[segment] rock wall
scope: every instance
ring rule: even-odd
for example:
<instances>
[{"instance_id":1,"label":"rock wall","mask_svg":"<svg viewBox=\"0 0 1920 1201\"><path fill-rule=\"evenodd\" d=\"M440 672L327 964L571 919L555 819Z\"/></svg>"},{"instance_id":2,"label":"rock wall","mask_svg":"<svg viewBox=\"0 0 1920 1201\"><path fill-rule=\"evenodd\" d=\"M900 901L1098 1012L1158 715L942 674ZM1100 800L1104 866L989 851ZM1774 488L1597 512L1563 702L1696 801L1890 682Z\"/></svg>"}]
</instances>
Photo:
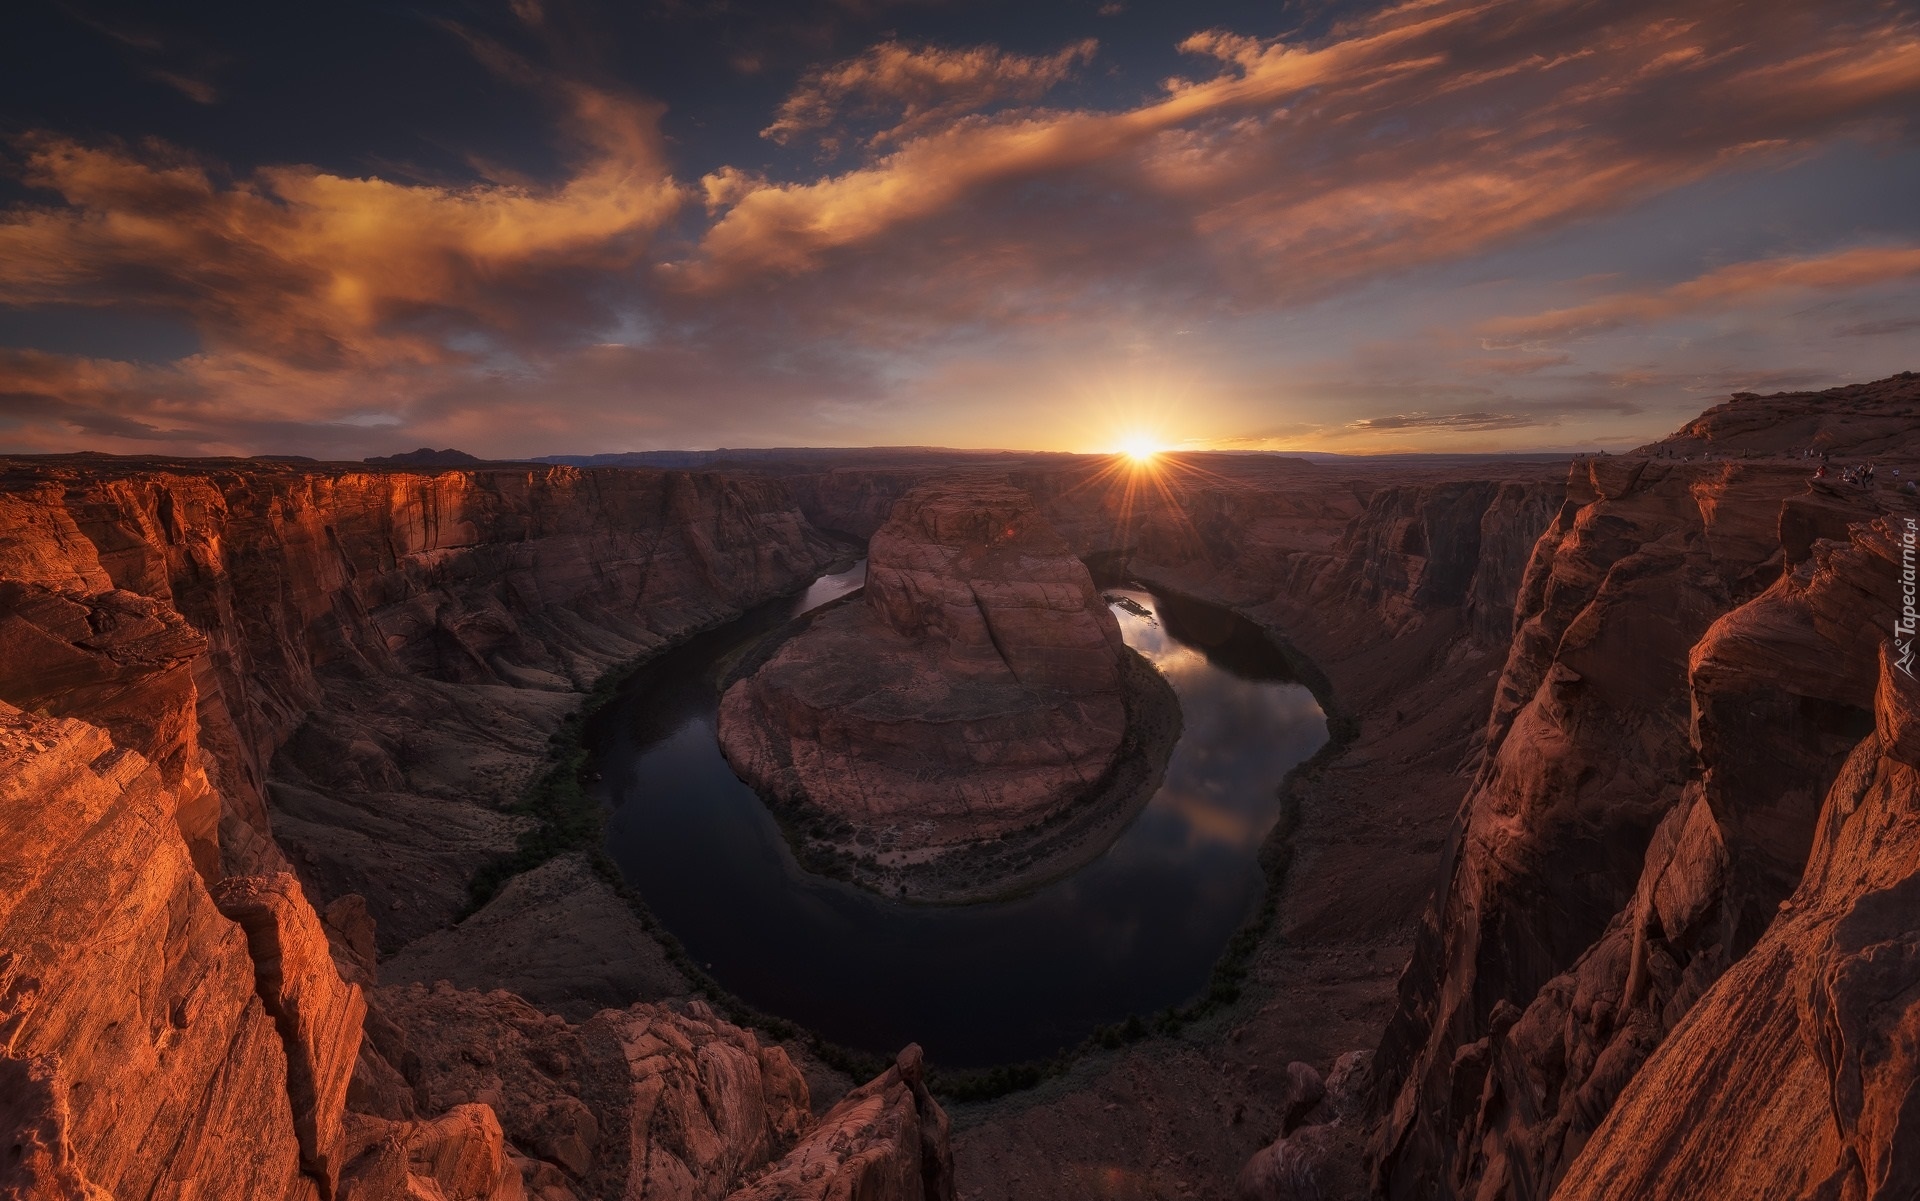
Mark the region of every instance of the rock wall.
<instances>
[{"instance_id":1,"label":"rock wall","mask_svg":"<svg viewBox=\"0 0 1920 1201\"><path fill-rule=\"evenodd\" d=\"M1920 882L1920 689L1883 657L1875 709L1876 727L1843 764L1823 802L1804 876L1757 944L1701 997L1631 1080L1570 1167L1555 1196L1573 1201L1607 1198L1898 1198L1920 1193L1920 1140L1914 1116L1920 1087L1920 939L1914 922Z\"/></svg>"},{"instance_id":2,"label":"rock wall","mask_svg":"<svg viewBox=\"0 0 1920 1201\"><path fill-rule=\"evenodd\" d=\"M312 1197L317 1181L304 1176L281 1033L261 1003L245 931L220 914L188 855L162 771L137 751L116 746L106 730L72 718L39 718L0 702L0 1145L27 1148L20 1156L0 1155L0 1193L23 1197Z\"/></svg>"},{"instance_id":3,"label":"rock wall","mask_svg":"<svg viewBox=\"0 0 1920 1201\"><path fill-rule=\"evenodd\" d=\"M1710 1175L1638 1175L1636 1189L1605 1193L1563 1178L1608 1139L1617 1180L1666 1154L1628 1132L1656 1121L1675 1129L1694 1120L1683 1088L1663 1100L1639 1079L1687 1029L1697 1070L1755 1072L1792 1020L1774 999L1742 999L1744 1016L1717 1029L1688 1015L1732 980L1767 971L1752 958L1783 922L1782 907L1820 857L1821 801L1872 723L1879 649L1898 606L1892 517L1915 507L1903 491L1810 482L1800 437L1818 434L1834 453L1868 445L1883 463L1920 460L1920 423L1894 421L1920 399L1920 384L1898 381L1828 394L1743 399L1706 414L1671 441L1630 457L1585 461L1525 573L1512 644L1484 735L1488 751L1460 813L1444 873L1376 1062L1388 1113L1377 1146L1379 1187L1390 1197L1799 1196L1790 1165L1761 1139L1773 1101L1724 1097L1721 1154L1737 1144L1754 1157L1750 1175L1727 1175L1723 1192L1705 1188ZM1609 1119L1625 1095L1639 1097L1637 1128ZM1811 1076L1792 1104L1827 1104ZM1741 1113L1758 1125L1736 1135Z\"/></svg>"},{"instance_id":4,"label":"rock wall","mask_svg":"<svg viewBox=\"0 0 1920 1201\"><path fill-rule=\"evenodd\" d=\"M601 672L801 585L836 554L771 480L639 471L479 470L427 474L250 465L70 463L11 461L0 479L0 1132L19 1153L0 1160L0 1194L40 1197L448 1198L463 1201L577 1198L594 1164L584 1148L603 1119L546 1089L538 1126L519 1125L532 1100L495 1091L478 1098L434 1093L420 1050L439 1035L367 1006L377 933L390 946L444 925L462 903L473 866L509 847L526 820L498 813L545 754L547 734ZM689 1196L723 1196L794 1145L811 1122L804 1084L773 1047L759 1052L741 1093L692 1098L679 1110L715 1124L721 1159L688 1161ZM624 1020L614 1071L633 1113L639 1099L713 1087L714 1051L689 1052L696 1027L714 1048L753 1045L753 1036L712 1018L663 1011ZM742 1107L749 1095L782 1115L757 1136ZM606 1195L681 1195L623 1176ZM817 1161L861 1144L844 1121ZM664 1060L637 1051L649 1024L670 1052ZM902 1171L919 1180L923 1148L915 1133ZM945 1117L913 1102L938 1147ZM890 1142L860 1159L883 1168ZM874 1139L905 1139L897 1120ZM307 898L333 899L323 920Z\"/></svg>"},{"instance_id":5,"label":"rock wall","mask_svg":"<svg viewBox=\"0 0 1920 1201\"><path fill-rule=\"evenodd\" d=\"M68 626L33 635L20 623L76 621L54 615L46 590L86 607L176 614L173 636L204 647L127 646L135 619L119 616L119 644L75 632L70 672L88 670L98 681L86 692L40 659L1 663L0 698L127 723L123 713L175 712L173 728L120 732L170 773L204 769L212 788L181 808L198 858L212 875L216 845L231 872L280 870L282 849L324 897L361 893L374 905L388 950L443 925L461 909L473 870L513 845L522 822L496 813L544 758L548 733L599 673L801 584L834 554L773 480L652 471L476 470L425 474L289 468L74 468L38 462L11 464L0 490L0 579L43 591L41 601L13 595L2 655L41 654ZM167 653L178 659L172 674L147 673L142 694L104 705L120 656ZM192 688L197 703L184 708L160 693Z\"/></svg>"}]
</instances>

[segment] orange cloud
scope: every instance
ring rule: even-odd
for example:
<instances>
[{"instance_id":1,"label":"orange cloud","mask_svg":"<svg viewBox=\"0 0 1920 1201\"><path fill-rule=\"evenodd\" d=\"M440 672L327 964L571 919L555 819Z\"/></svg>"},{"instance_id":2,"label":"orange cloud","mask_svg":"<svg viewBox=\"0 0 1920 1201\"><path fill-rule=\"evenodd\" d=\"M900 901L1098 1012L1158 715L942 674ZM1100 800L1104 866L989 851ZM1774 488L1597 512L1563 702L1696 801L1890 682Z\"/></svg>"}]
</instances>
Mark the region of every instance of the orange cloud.
<instances>
[{"instance_id":1,"label":"orange cloud","mask_svg":"<svg viewBox=\"0 0 1920 1201\"><path fill-rule=\"evenodd\" d=\"M955 49L884 42L853 59L809 73L783 103L762 136L784 145L797 136L832 129L851 119L881 117L894 122L869 138L870 146L895 141L936 124L1007 101L1035 101L1094 57L1098 43L1089 37L1048 56L1021 55L989 46ZM827 136L822 143L830 153L839 150L839 138Z\"/></svg>"},{"instance_id":2,"label":"orange cloud","mask_svg":"<svg viewBox=\"0 0 1920 1201\"><path fill-rule=\"evenodd\" d=\"M1908 101L1920 88L1920 44L1908 19L1861 6L1845 17L1781 10L1760 15L1647 3L1595 6L1421 0L1364 18L1313 44L1263 40L1217 30L1192 35L1181 48L1218 65L1214 74L1168 81L1162 96L1132 109L1050 111L959 117L891 141L860 166L818 179L783 182L724 169L708 179L713 221L694 256L666 268L674 282L706 290L755 276L803 273L910 231L980 253L1014 223L997 192L1033 180L1102 197L1126 194L1149 227L1135 231L1139 255L1165 245L1199 256L1236 291L1269 300L1326 290L1365 275L1458 256L1570 219L1619 206L1742 163L1782 159ZM1106 220L1110 205L1090 205L1091 225ZM1056 237L1081 237L1070 221Z\"/></svg>"},{"instance_id":3,"label":"orange cloud","mask_svg":"<svg viewBox=\"0 0 1920 1201\"><path fill-rule=\"evenodd\" d=\"M1583 305L1552 310L1528 316L1501 318L1483 324L1487 334L1514 340L1533 340L1589 334L1688 313L1720 310L1798 290L1828 291L1859 288L1920 275L1920 247L1865 247L1821 256L1771 259L1730 265L1657 291L1617 293Z\"/></svg>"},{"instance_id":4,"label":"orange cloud","mask_svg":"<svg viewBox=\"0 0 1920 1201\"><path fill-rule=\"evenodd\" d=\"M482 184L459 187L408 185L370 177L351 178L309 167L270 167L235 181L163 145L95 147L43 134L24 140L27 183L60 195L63 207L25 206L0 215L0 304L106 303L177 310L188 315L211 343L306 363L435 361L446 357L444 346L406 323L442 311L485 326L515 320L502 286L540 272L572 267L610 269L638 261L651 235L680 205L683 192L668 173L657 128L658 107L577 86L570 90L571 123L588 150L577 172L547 188Z\"/></svg>"}]
</instances>

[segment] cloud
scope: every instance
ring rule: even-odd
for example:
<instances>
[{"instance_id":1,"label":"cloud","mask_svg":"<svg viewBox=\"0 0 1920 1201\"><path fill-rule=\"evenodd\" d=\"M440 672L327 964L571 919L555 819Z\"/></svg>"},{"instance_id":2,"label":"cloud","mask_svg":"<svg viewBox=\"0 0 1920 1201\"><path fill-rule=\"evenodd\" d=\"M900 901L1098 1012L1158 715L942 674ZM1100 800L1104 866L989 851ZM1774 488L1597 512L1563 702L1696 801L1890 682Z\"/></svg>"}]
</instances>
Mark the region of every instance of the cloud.
<instances>
[{"instance_id":1,"label":"cloud","mask_svg":"<svg viewBox=\"0 0 1920 1201\"><path fill-rule=\"evenodd\" d=\"M212 82L180 72L156 69L149 73L150 77L174 89L196 103L211 106L219 101L219 91Z\"/></svg>"},{"instance_id":2,"label":"cloud","mask_svg":"<svg viewBox=\"0 0 1920 1201\"><path fill-rule=\"evenodd\" d=\"M1459 367L1470 373L1514 376L1532 374L1555 367L1571 364L1574 360L1571 354L1563 352L1553 352L1516 355L1490 356L1463 360Z\"/></svg>"},{"instance_id":3,"label":"cloud","mask_svg":"<svg viewBox=\"0 0 1920 1201\"><path fill-rule=\"evenodd\" d=\"M442 338L449 324L509 332L525 319L514 291L558 271L616 271L640 261L652 233L674 214L683 196L666 167L656 126L658 106L576 86L568 91L569 122L586 150L577 171L553 186L414 186L296 166L268 167L237 179L164 144L92 145L45 133L20 142L29 186L58 195L61 205L23 205L0 215L0 305L103 304L180 311L191 317L208 343L310 365L398 361L426 363L450 357Z\"/></svg>"},{"instance_id":4,"label":"cloud","mask_svg":"<svg viewBox=\"0 0 1920 1201\"><path fill-rule=\"evenodd\" d=\"M1853 337L1874 337L1913 332L1920 332L1920 317L1905 317L1863 322L1839 328L1834 332L1840 336Z\"/></svg>"},{"instance_id":5,"label":"cloud","mask_svg":"<svg viewBox=\"0 0 1920 1201\"><path fill-rule=\"evenodd\" d=\"M1205 30L1180 47L1212 69L1166 82L1159 95L1134 108L1011 112L931 121L872 147L865 163L815 179L783 180L719 171L727 185L696 253L667 267L675 283L707 289L822 270L860 254L1012 244L1022 207L1041 197L1082 216L1016 247L1059 258L1072 242L1101 237L1131 247L1105 268L1119 276L1170 263L1237 305L1270 305L1322 294L1374 275L1461 257L1741 165L1783 162L1828 138L1907 111L1920 90L1920 40L1908 20L1865 3L1816 15L1784 8L1757 14L1714 5L1438 2L1396 5L1304 44Z\"/></svg>"},{"instance_id":6,"label":"cloud","mask_svg":"<svg viewBox=\"0 0 1920 1201\"><path fill-rule=\"evenodd\" d=\"M175 90L196 104L211 105L218 102L221 94L212 79L218 68L227 65L227 57L204 46L197 37L166 29L150 22L138 21L117 15L111 17L90 11L85 4L71 2L60 5L63 15L113 42L127 58L138 64L141 76Z\"/></svg>"},{"instance_id":7,"label":"cloud","mask_svg":"<svg viewBox=\"0 0 1920 1201\"><path fill-rule=\"evenodd\" d=\"M1348 428L1357 433L1372 433L1413 429L1434 429L1454 431L1483 431L1513 429L1541 424L1539 418L1521 414L1478 412L1444 414L1420 413L1399 414L1362 419L1351 422Z\"/></svg>"},{"instance_id":8,"label":"cloud","mask_svg":"<svg viewBox=\"0 0 1920 1201\"><path fill-rule=\"evenodd\" d=\"M1691 392L1742 355L1726 348L1656 370L1575 356L1545 343L1577 327L1654 320L1802 290L1840 294L1916 273L1905 245L1738 265L1651 290L1576 280L1551 295L1615 294L1476 330L1480 315L1547 305L1488 303L1515 282L1474 280L1443 295L1445 264L1544 245L1542 236L1705 178L1801 163L1842 140L1896 141L1920 104L1920 38L1912 12L1874 0L1746 7L1717 0L1415 0L1382 7L1304 40L1204 29L1180 41L1179 75L1101 108L1087 102L1091 40L1040 54L889 40L849 60L836 48L875 5L827 0L808 9L836 33L738 19L738 0L683 0L676 21L717 39L716 73L735 49L801 82L752 124L797 147L818 139L843 151L827 168L801 154L735 160L678 183L701 113L665 139L660 106L603 81L561 76L470 30L447 24L495 74L558 107L565 166L538 179L487 166L471 182L438 184L285 164L235 171L177 148L37 132L17 142L30 199L0 213L0 307L158 311L192 322L202 352L164 364L8 353L0 362L0 418L14 443L56 447L79 431L112 444L366 454L371 436L495 453L725 442L917 440L936 419L960 438L982 413L1037 412L1082 361L1139 381L1139 363L1165 362L1174 381L1215 371L1236 405L1215 428L1311 429L1330 439L1387 431L1504 445L1499 432L1629 412L1659 387ZM588 71L617 56L551 50L567 36L564 6L511 0L502 25ZM1361 284L1389 277L1427 298L1381 329ZM1324 362L1368 340L1413 347L1392 360ZM1793 345L1753 369L1819 360ZM1339 314L1342 292L1366 299L1367 318ZM1292 380L1285 403L1270 400L1274 378ZM1353 379L1316 395L1311 379Z\"/></svg>"},{"instance_id":9,"label":"cloud","mask_svg":"<svg viewBox=\"0 0 1920 1201\"><path fill-rule=\"evenodd\" d=\"M880 119L884 126L865 141L870 147L892 142L953 119L1005 103L1036 101L1096 55L1097 42L1089 37L1048 56L1021 55L989 46L954 49L887 41L850 60L809 72L781 105L762 136L783 145L800 136L837 130L856 119ZM825 133L820 140L827 153L836 153L841 145L838 134Z\"/></svg>"},{"instance_id":10,"label":"cloud","mask_svg":"<svg viewBox=\"0 0 1920 1201\"><path fill-rule=\"evenodd\" d=\"M1728 265L1683 282L1653 291L1616 293L1586 304L1520 317L1506 317L1487 322L1482 328L1492 336L1524 340L1581 336L1681 315L1747 306L1793 291L1842 291L1920 276L1920 246L1859 247L1820 256L1777 258Z\"/></svg>"}]
</instances>

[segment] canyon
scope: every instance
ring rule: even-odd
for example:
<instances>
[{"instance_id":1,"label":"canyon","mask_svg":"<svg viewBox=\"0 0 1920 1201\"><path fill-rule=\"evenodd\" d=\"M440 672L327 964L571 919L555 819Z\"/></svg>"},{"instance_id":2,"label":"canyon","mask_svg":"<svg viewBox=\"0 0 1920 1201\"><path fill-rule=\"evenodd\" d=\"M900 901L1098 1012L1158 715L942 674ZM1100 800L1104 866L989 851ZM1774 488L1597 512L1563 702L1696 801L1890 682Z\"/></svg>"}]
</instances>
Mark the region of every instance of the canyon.
<instances>
[{"instance_id":1,"label":"canyon","mask_svg":"<svg viewBox=\"0 0 1920 1201\"><path fill-rule=\"evenodd\" d=\"M1889 647L1920 504L1899 483L1920 476L1920 380L1911 375L1824 392L1737 397L1635 453L1573 459L1302 460L1260 455L1167 456L1149 478L1104 458L764 460L712 470L24 458L0 462L0 1142L0 1195L31 1197L1352 1197L1906 1197L1915 1187L1916 874L1920 693ZM576 779L565 731L603 679L804 585L872 539L870 592L817 620L924 629L959 573L896 530L948 519L912 496L972 497L957 510L1031 513L1043 563L1047 619L1024 625L998 660L1018 678L1024 650L1104 700L1088 765L1116 738L1105 607L1067 566L1232 608L1280 639L1328 712L1334 742L1280 785L1285 816L1268 843L1270 922L1252 928L1231 1002L1077 1058L1033 1088L988 1102L942 1103L935 1069L910 1045L857 1081L802 1035L730 1008L565 814L523 800ZM1808 450L1880 466L1879 487L1813 479ZM1020 825L1050 802L1023 795L1001 824ZM757 670L805 650L801 631ZM993 598L973 609L997 641Z\"/></svg>"}]
</instances>

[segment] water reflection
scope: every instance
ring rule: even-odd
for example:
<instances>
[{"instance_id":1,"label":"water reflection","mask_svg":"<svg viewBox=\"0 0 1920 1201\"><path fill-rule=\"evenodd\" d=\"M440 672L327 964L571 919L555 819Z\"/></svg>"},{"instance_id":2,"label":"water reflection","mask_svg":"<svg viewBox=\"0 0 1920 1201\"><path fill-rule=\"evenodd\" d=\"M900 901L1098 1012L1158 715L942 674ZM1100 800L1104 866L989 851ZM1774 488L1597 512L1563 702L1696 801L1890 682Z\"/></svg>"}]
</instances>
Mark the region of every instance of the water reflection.
<instances>
[{"instance_id":1,"label":"water reflection","mask_svg":"<svg viewBox=\"0 0 1920 1201\"><path fill-rule=\"evenodd\" d=\"M867 561L864 557L846 570L821 576L794 600L789 610L790 616L798 616L860 589L864 585Z\"/></svg>"},{"instance_id":2,"label":"water reflection","mask_svg":"<svg viewBox=\"0 0 1920 1201\"><path fill-rule=\"evenodd\" d=\"M909 907L799 870L766 807L728 768L714 741L715 667L741 644L799 612L860 587L865 565L819 580L798 602L773 606L666 656L633 682L596 742L610 800L609 850L664 923L723 984L760 1008L799 1020L837 1041L886 1053L918 1040L937 1061L963 1068L1045 1055L1076 1042L1095 1026L1184 1001L1203 988L1214 959L1260 895L1257 849L1278 814L1274 785L1325 740L1325 722L1310 693L1288 677L1284 661L1257 631L1228 612L1130 589L1110 591L1126 640L1165 672L1182 701L1184 728L1159 792L1106 854L1070 877L1015 901L957 908Z\"/></svg>"}]
</instances>

